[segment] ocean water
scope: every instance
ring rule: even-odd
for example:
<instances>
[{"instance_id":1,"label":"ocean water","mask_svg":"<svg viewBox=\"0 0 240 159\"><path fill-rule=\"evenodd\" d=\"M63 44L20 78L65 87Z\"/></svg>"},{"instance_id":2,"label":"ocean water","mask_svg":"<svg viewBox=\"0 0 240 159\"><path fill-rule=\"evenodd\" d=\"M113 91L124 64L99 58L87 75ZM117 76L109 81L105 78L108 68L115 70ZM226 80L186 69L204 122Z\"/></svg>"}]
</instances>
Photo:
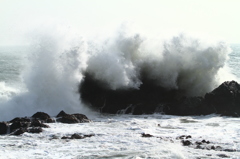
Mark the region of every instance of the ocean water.
<instances>
[{"instance_id":1,"label":"ocean water","mask_svg":"<svg viewBox=\"0 0 240 159\"><path fill-rule=\"evenodd\" d=\"M97 79L106 81L111 89L123 88L137 88L141 83L138 73L140 69L147 69L149 78L156 80L161 85L166 87L186 89L189 94L198 95L210 90L219 84L221 79L240 80L240 44L227 45L223 43L203 43L195 38L190 38L182 36L177 36L159 46L149 40L142 39L137 35L125 37L121 35L99 45L95 43L86 42L82 39L67 40L59 41L59 37L48 36L30 46L24 47L13 46L0 48L0 121L7 121L17 116L30 116L38 111L44 111L53 116L63 109L68 113L79 112L87 115L92 121L91 123L68 124L56 123L49 123L50 128L44 128L43 132L39 134L25 133L21 136L0 135L0 158L12 159L19 158L92 158L119 158L136 159L147 158L151 159L164 158L240 158L240 118L222 117L215 114L204 116L191 116L183 117L158 114L137 116L120 114L112 115L94 112L84 105L79 99L78 86L84 78L82 72L86 71L90 73ZM196 149L195 145L183 146L180 140L176 139L182 135L191 135L191 142L206 140L211 143L203 145L204 149ZM74 133L95 134L91 137L79 140L64 140L60 138ZM141 137L143 133L155 136L150 138ZM180 75L182 79L178 86L175 82ZM221 149L212 150L211 146L220 146ZM194 88L188 88L189 83ZM203 88L197 93L198 88ZM193 76L197 78L189 78Z\"/></svg>"}]
</instances>

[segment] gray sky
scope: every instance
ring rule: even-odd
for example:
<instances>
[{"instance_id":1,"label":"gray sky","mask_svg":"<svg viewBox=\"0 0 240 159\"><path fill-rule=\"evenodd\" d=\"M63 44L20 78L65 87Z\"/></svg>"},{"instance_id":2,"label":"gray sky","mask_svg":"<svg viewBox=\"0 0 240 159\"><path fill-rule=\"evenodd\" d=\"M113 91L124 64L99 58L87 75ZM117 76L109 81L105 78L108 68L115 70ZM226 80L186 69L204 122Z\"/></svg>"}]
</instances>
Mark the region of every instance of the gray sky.
<instances>
[{"instance_id":1,"label":"gray sky","mask_svg":"<svg viewBox=\"0 0 240 159\"><path fill-rule=\"evenodd\" d=\"M49 24L50 25L65 25L76 29L84 35L88 35L103 32L107 32L113 30L118 27L124 22L128 22L133 23L142 29L150 32L169 33L176 31L185 32L202 33L212 37L216 37L224 40L230 43L240 43L240 8L239 10L240 0L157 0L0 0L0 45L19 45L27 43L25 36L30 32Z\"/></svg>"}]
</instances>

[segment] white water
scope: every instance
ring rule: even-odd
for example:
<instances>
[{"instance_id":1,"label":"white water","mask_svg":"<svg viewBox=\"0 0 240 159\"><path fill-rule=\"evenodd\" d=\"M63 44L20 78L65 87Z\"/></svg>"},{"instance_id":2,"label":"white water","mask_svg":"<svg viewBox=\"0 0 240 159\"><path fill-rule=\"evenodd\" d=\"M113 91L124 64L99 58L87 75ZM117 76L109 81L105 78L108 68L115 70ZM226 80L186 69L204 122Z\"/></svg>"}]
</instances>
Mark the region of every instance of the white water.
<instances>
[{"instance_id":1,"label":"white water","mask_svg":"<svg viewBox=\"0 0 240 159\"><path fill-rule=\"evenodd\" d=\"M100 116L95 118L92 123L76 124L65 124L57 123L49 124L51 128L45 128L43 133L39 134L32 134L26 133L21 136L0 136L0 158L7 158L70 158L132 158L136 159L145 158L151 158L155 159L160 158L164 158L168 159L173 158L222 158L218 155L223 154L232 158L240 158L240 129L239 131L240 122L240 118L229 118L213 116L191 117L183 117L160 115L147 115L137 116L115 115L113 116ZM182 146L180 140L176 140L176 138L181 135L192 135L192 142L205 140L209 140L211 143L206 147L217 146L227 149L234 149L239 152L229 152L213 150L208 150L194 149L194 147ZM77 140L52 139L54 136L60 138L64 136L70 135L74 133L91 134L96 134L93 137ZM157 136L150 138L145 138L141 137L141 133L148 133ZM157 137L162 137L162 139L158 138Z\"/></svg>"},{"instance_id":2,"label":"white water","mask_svg":"<svg viewBox=\"0 0 240 159\"><path fill-rule=\"evenodd\" d=\"M195 37L178 35L164 42L158 38L153 39L137 34L121 34L102 42L89 42L80 37L67 36L58 32L53 31L46 33L40 33L33 37L33 43L29 49L22 52L16 52L12 50L1 50L0 80L0 120L9 120L17 116L29 116L38 111L44 111L54 116L63 108L67 113L78 112L86 114L94 122L81 124L65 124L57 123L49 124L51 128L46 128L43 133L37 134L24 133L21 137L5 135L0 136L0 158L130 158L221 158L218 154L224 154L232 158L239 158L240 154L240 128L240 119L214 116L184 117L157 115L130 116L126 115L98 115L90 111L82 105L76 88L83 78L82 74L85 70L94 75L97 79L105 81L111 89L124 88L138 88L141 83L139 72L143 70L147 72L149 78L153 79L160 85L170 88L186 89L189 94L201 94L212 89L221 82L218 77L222 75L226 81L239 78L239 62L240 53L238 47L232 47L233 53L229 53L229 47L224 43L218 42L210 43ZM228 149L235 149L237 152L231 152L195 149L191 147L185 147L175 138L181 135L191 135L193 141L209 140L212 145L219 146ZM65 135L69 135L74 133L95 134L95 136L79 140L70 140L52 139L53 134L60 138ZM157 136L152 138L142 138L141 133L147 133ZM194 86L189 89L189 85Z\"/></svg>"}]
</instances>

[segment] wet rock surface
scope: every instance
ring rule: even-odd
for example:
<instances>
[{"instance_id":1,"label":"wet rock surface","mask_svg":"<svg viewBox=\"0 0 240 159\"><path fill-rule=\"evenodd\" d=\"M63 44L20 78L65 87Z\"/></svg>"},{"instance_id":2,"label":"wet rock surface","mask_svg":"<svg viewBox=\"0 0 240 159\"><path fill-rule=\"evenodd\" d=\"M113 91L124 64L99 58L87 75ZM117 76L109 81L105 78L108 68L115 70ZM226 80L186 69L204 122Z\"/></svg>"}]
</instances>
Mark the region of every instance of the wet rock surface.
<instances>
[{"instance_id":1,"label":"wet rock surface","mask_svg":"<svg viewBox=\"0 0 240 159\"><path fill-rule=\"evenodd\" d=\"M47 123L51 123L56 121L47 114L47 113L42 112L38 112L36 113L30 117L17 117L7 122L0 122L0 135L10 134L11 135L20 135L26 132L31 133L40 133L45 130L42 128L49 128L49 125L45 124ZM90 122L90 121L85 115L81 114L68 114L63 111L61 111L57 116L57 120L58 122L67 123L77 123ZM86 136L85 136L83 137L88 137Z\"/></svg>"},{"instance_id":2,"label":"wet rock surface","mask_svg":"<svg viewBox=\"0 0 240 159\"><path fill-rule=\"evenodd\" d=\"M239 117L240 115L240 86L237 82L233 81L227 81L229 82L225 82L211 92L206 94L204 98L204 105L205 103L206 107L210 107L214 109L216 114L217 113L226 116L230 116Z\"/></svg>"},{"instance_id":3,"label":"wet rock surface","mask_svg":"<svg viewBox=\"0 0 240 159\"><path fill-rule=\"evenodd\" d=\"M46 113L42 112L39 112L35 113L32 117L32 118L37 119L45 123L52 123L55 121Z\"/></svg>"},{"instance_id":4,"label":"wet rock surface","mask_svg":"<svg viewBox=\"0 0 240 159\"><path fill-rule=\"evenodd\" d=\"M147 80L142 80L142 85L140 85L139 89L119 89L113 90L107 87L104 83L94 79L90 74L86 74L84 80L80 86L79 85L79 90L82 101L87 105L104 113L123 113L136 115L145 114L151 114L157 112L164 113L170 115L179 115L183 116L190 115L206 115L214 113L229 116L240 117L240 86L237 82L233 81L228 81L223 83L218 87L211 92L207 93L203 96L196 97L186 96L184 95L184 91L180 90L167 90L162 87L154 85L151 81Z\"/></svg>"},{"instance_id":5,"label":"wet rock surface","mask_svg":"<svg viewBox=\"0 0 240 159\"><path fill-rule=\"evenodd\" d=\"M220 146L216 143L208 141L209 140L201 139L196 139L191 137L193 136L189 135L182 135L175 138L176 139L169 137L164 137L156 136L149 134L144 133L140 135L142 136L141 137L147 138L152 137L159 138L161 140L172 142L172 143L180 141L179 143L183 146L184 146L196 149L205 150L211 150L223 152L234 152L238 151L236 149L232 149L224 148ZM220 156L224 156L226 154L219 154Z\"/></svg>"},{"instance_id":6,"label":"wet rock surface","mask_svg":"<svg viewBox=\"0 0 240 159\"><path fill-rule=\"evenodd\" d=\"M85 115L81 114L68 114L63 111L62 111L56 116L57 118L57 122L66 123L70 123L68 124L75 123L79 123L90 122L90 121Z\"/></svg>"},{"instance_id":7,"label":"wet rock surface","mask_svg":"<svg viewBox=\"0 0 240 159\"><path fill-rule=\"evenodd\" d=\"M10 126L10 133L18 130L19 129L25 129L29 127L31 123L30 122L26 122L17 121L13 122Z\"/></svg>"},{"instance_id":8,"label":"wet rock surface","mask_svg":"<svg viewBox=\"0 0 240 159\"><path fill-rule=\"evenodd\" d=\"M94 134L90 134L86 135L74 133L75 134L73 134L70 136L64 136L60 139L82 139L90 137L95 136Z\"/></svg>"},{"instance_id":9,"label":"wet rock surface","mask_svg":"<svg viewBox=\"0 0 240 159\"><path fill-rule=\"evenodd\" d=\"M150 134L146 134L144 133L143 132L142 137L154 137L154 136Z\"/></svg>"},{"instance_id":10,"label":"wet rock surface","mask_svg":"<svg viewBox=\"0 0 240 159\"><path fill-rule=\"evenodd\" d=\"M0 135L5 134L7 133L8 129L8 123L4 122L0 122Z\"/></svg>"}]
</instances>

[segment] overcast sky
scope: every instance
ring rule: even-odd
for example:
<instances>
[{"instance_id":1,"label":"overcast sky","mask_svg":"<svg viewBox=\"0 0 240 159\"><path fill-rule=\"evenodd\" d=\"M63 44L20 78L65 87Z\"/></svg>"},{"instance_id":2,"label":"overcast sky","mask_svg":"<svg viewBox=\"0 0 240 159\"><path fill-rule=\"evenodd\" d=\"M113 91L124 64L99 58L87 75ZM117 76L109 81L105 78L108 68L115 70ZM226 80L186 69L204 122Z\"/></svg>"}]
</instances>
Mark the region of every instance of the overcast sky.
<instances>
[{"instance_id":1,"label":"overcast sky","mask_svg":"<svg viewBox=\"0 0 240 159\"><path fill-rule=\"evenodd\" d=\"M133 23L138 26L147 31L171 32L172 31L192 32L203 33L213 37L217 37L226 41L229 43L240 43L240 0L157 0L0 0L0 45L20 45L26 43L25 36L28 32L41 27L46 24L66 25L77 29L84 34L93 34L98 32L110 30L118 27L124 22L128 22Z\"/></svg>"}]
</instances>

